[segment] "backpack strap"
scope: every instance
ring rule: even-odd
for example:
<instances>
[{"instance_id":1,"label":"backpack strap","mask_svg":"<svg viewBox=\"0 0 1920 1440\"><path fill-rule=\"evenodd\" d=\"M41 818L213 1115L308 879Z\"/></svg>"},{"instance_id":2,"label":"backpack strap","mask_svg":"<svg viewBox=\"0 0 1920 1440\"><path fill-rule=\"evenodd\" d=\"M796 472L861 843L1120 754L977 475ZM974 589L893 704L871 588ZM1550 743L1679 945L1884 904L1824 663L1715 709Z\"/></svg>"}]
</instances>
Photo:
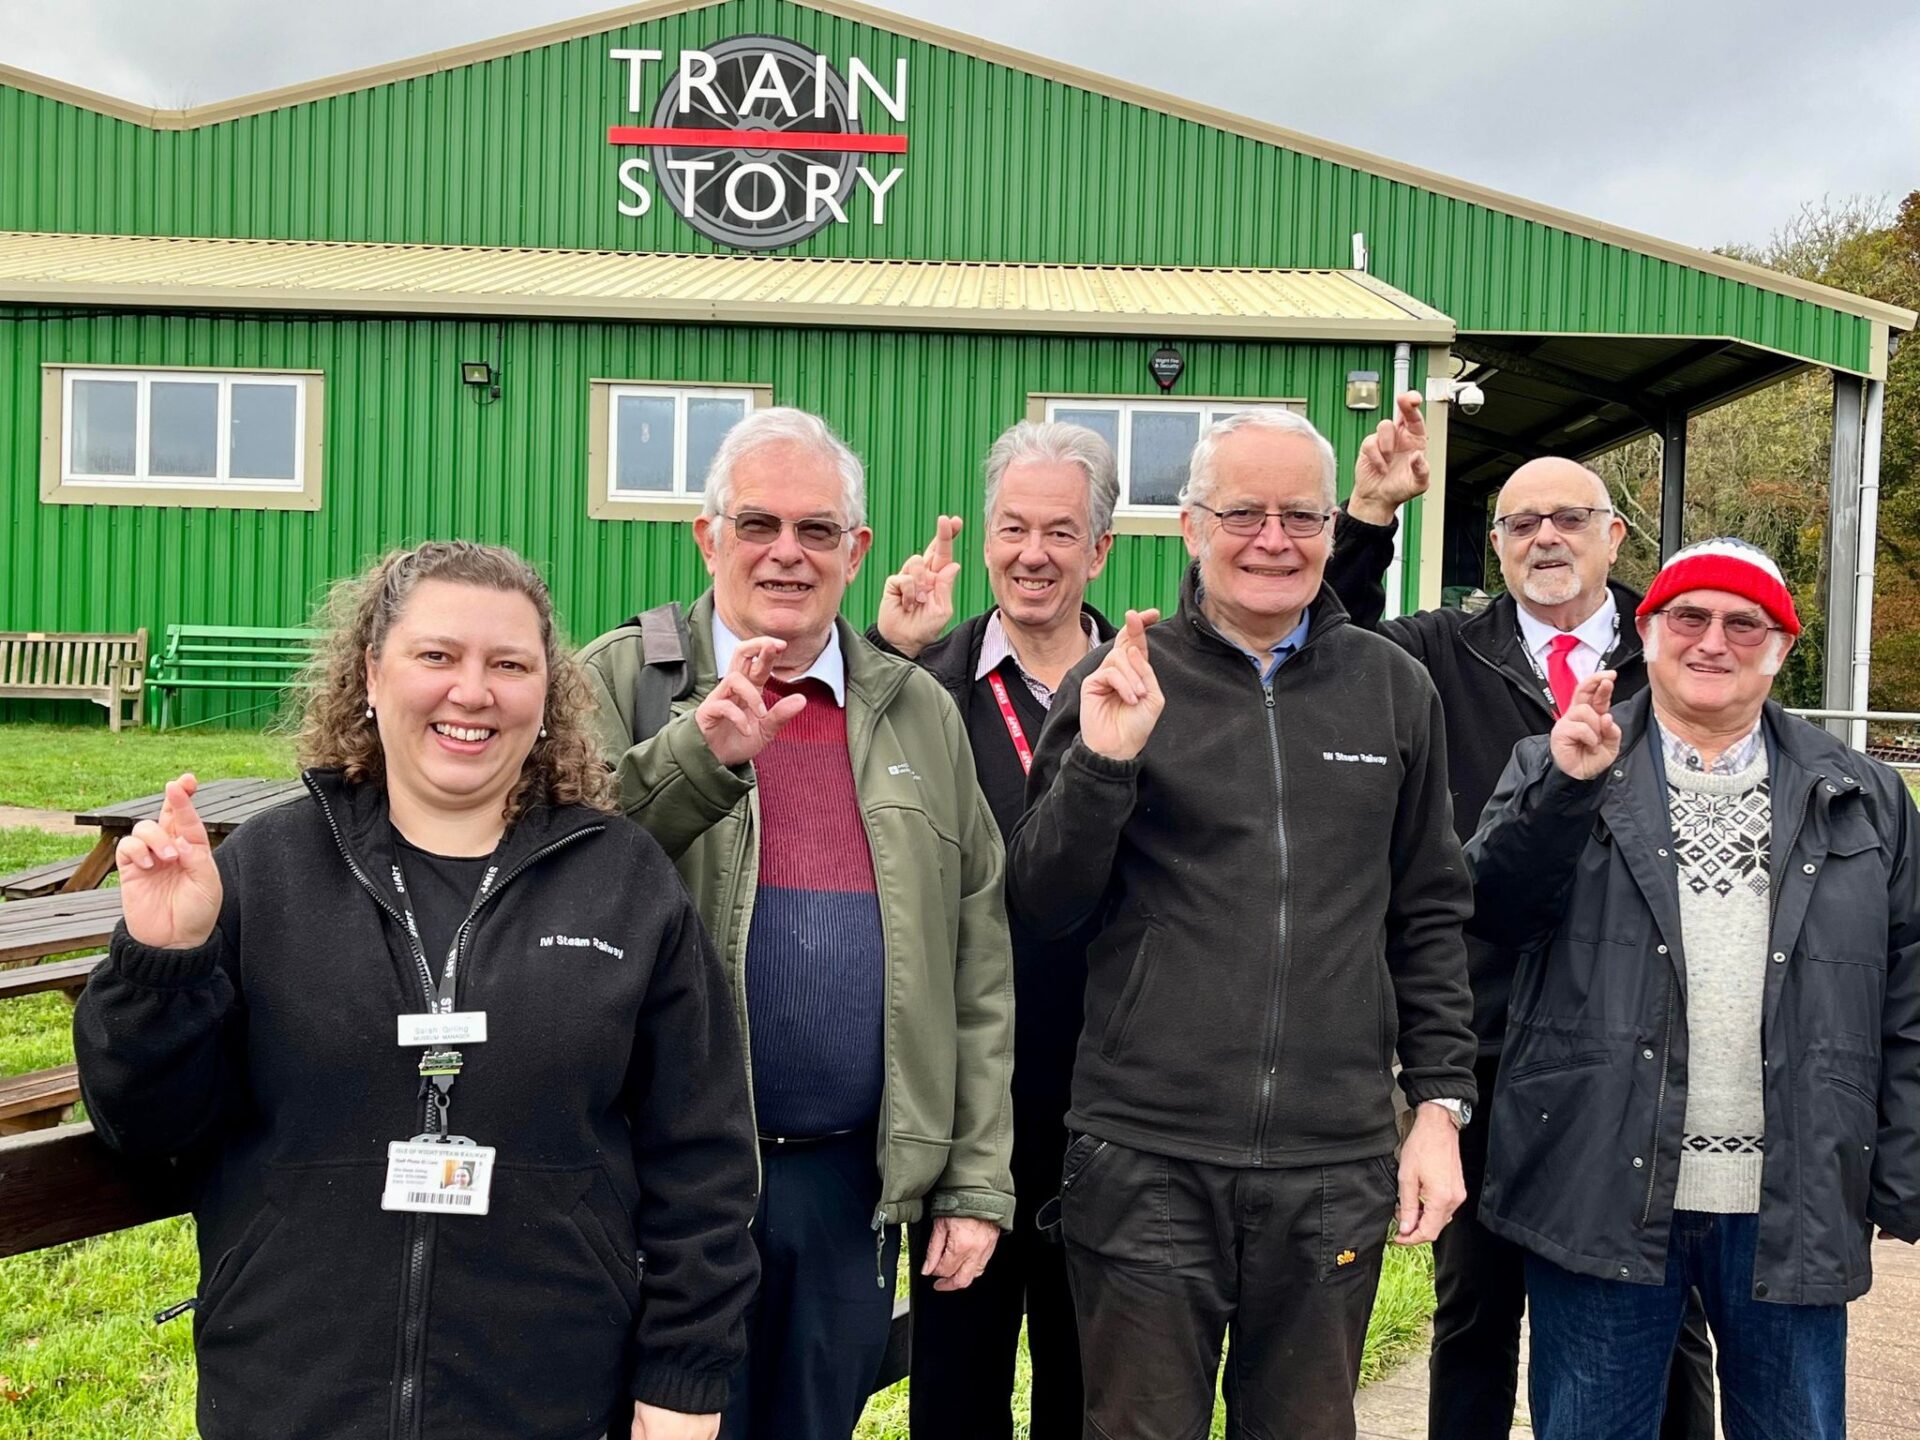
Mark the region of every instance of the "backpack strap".
<instances>
[{"instance_id":1,"label":"backpack strap","mask_svg":"<svg viewBox=\"0 0 1920 1440\"><path fill-rule=\"evenodd\" d=\"M640 630L643 662L636 675L632 715L634 743L638 744L664 728L671 716L671 704L689 694L694 686L690 661L690 632L680 604L671 601L630 618L625 624Z\"/></svg>"}]
</instances>

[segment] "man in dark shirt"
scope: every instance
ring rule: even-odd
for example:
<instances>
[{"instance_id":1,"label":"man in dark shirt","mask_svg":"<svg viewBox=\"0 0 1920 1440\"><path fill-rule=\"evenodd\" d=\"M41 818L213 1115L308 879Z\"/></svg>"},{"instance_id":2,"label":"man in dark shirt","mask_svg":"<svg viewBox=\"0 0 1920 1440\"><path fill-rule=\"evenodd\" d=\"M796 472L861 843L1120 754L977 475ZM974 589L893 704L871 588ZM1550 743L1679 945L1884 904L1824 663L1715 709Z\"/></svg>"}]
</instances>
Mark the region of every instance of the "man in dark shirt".
<instances>
[{"instance_id":1,"label":"man in dark shirt","mask_svg":"<svg viewBox=\"0 0 1920 1440\"><path fill-rule=\"evenodd\" d=\"M995 606L941 636L953 613L952 586L962 566L951 558L961 519L940 516L933 542L888 580L872 639L922 664L946 685L966 722L980 785L1005 837L1023 813L1027 768L1057 687L1068 669L1115 632L1083 595L1107 559L1118 486L1115 458L1103 438L1070 424L1022 422L1004 433L990 450L986 466L984 555ZM1081 1433L1082 1392L1078 1344L1062 1249L1043 1238L1032 1216L1059 1187L1074 1048L1080 1028L1085 971L1084 940L1046 941L1014 924L1011 928L1015 964L1014 1179L1017 1204L1014 1227L977 1281L965 1291L936 1291L924 1269L925 1234L914 1229L911 1425L916 1440L999 1440L1012 1434L1010 1398L1023 1311L1033 1366L1031 1440L1077 1440Z\"/></svg>"}]
</instances>

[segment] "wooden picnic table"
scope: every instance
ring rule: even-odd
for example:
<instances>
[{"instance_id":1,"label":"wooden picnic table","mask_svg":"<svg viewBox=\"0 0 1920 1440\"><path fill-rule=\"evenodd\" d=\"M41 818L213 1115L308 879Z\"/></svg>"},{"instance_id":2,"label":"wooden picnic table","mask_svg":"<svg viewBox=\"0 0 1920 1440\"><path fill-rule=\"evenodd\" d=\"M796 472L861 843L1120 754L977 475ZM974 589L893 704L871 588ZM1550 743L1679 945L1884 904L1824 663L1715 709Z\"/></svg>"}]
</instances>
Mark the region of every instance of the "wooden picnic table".
<instances>
[{"instance_id":1,"label":"wooden picnic table","mask_svg":"<svg viewBox=\"0 0 1920 1440\"><path fill-rule=\"evenodd\" d=\"M228 779L206 782L198 787L193 802L207 829L211 843L215 848L246 820L307 793L302 780ZM114 869L115 850L120 839L129 834L140 820L157 818L165 798L162 792L75 815L75 824L100 827L100 837L62 888L62 894L95 890Z\"/></svg>"},{"instance_id":2,"label":"wooden picnic table","mask_svg":"<svg viewBox=\"0 0 1920 1440\"><path fill-rule=\"evenodd\" d=\"M50 955L105 946L122 915L121 892L112 888L72 894L66 893L0 903L0 965L34 961Z\"/></svg>"}]
</instances>

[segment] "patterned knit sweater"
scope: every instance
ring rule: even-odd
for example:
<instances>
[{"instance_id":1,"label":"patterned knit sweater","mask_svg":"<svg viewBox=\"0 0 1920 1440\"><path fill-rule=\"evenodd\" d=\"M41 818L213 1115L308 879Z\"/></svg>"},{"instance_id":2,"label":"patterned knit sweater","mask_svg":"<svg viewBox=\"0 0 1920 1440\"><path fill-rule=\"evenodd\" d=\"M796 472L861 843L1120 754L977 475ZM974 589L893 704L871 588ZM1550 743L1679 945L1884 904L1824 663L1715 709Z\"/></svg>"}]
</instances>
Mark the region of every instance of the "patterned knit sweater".
<instances>
[{"instance_id":1,"label":"patterned knit sweater","mask_svg":"<svg viewBox=\"0 0 1920 1440\"><path fill-rule=\"evenodd\" d=\"M1669 811L1674 840L1687 986L1688 1071L1685 1128L1675 1204L1677 1210L1754 1214L1759 1204L1764 1126L1761 1031L1770 913L1771 807L1765 744L1735 774L1714 774L1668 766Z\"/></svg>"}]
</instances>

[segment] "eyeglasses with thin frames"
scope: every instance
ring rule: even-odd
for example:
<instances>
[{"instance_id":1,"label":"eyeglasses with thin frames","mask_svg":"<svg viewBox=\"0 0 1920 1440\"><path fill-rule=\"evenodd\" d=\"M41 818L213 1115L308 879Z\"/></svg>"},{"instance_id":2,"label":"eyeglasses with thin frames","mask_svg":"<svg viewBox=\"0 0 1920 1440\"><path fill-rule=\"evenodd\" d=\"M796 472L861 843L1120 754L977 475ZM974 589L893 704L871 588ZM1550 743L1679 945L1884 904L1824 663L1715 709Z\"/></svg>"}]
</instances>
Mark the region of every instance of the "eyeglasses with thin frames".
<instances>
[{"instance_id":1,"label":"eyeglasses with thin frames","mask_svg":"<svg viewBox=\"0 0 1920 1440\"><path fill-rule=\"evenodd\" d=\"M1704 636L1715 619L1719 620L1728 643L1750 649L1762 644L1770 633L1784 632L1784 627L1769 624L1759 616L1746 612L1722 612L1695 606L1669 606L1655 612L1663 618L1669 630L1678 638L1696 640Z\"/></svg>"},{"instance_id":2,"label":"eyeglasses with thin frames","mask_svg":"<svg viewBox=\"0 0 1920 1440\"><path fill-rule=\"evenodd\" d=\"M1611 507L1593 506L1576 506L1557 509L1551 512L1520 512L1496 518L1493 524L1512 539L1528 539L1538 532L1543 522L1550 519L1558 534L1576 534L1585 531L1594 515L1609 515L1613 513Z\"/></svg>"},{"instance_id":3,"label":"eyeglasses with thin frames","mask_svg":"<svg viewBox=\"0 0 1920 1440\"><path fill-rule=\"evenodd\" d=\"M1197 502L1192 502L1193 508L1205 511L1215 517L1222 529L1237 536L1250 537L1260 534L1269 518L1278 518L1284 533L1293 538L1311 538L1321 534L1335 512L1298 509L1271 511L1239 507L1219 509Z\"/></svg>"},{"instance_id":4,"label":"eyeglasses with thin frames","mask_svg":"<svg viewBox=\"0 0 1920 1440\"><path fill-rule=\"evenodd\" d=\"M753 544L771 544L776 542L784 529L791 525L798 542L805 549L816 552L830 552L837 548L852 528L823 518L811 517L791 521L767 512L744 510L735 514L722 514L721 518L731 521L740 539Z\"/></svg>"}]
</instances>

